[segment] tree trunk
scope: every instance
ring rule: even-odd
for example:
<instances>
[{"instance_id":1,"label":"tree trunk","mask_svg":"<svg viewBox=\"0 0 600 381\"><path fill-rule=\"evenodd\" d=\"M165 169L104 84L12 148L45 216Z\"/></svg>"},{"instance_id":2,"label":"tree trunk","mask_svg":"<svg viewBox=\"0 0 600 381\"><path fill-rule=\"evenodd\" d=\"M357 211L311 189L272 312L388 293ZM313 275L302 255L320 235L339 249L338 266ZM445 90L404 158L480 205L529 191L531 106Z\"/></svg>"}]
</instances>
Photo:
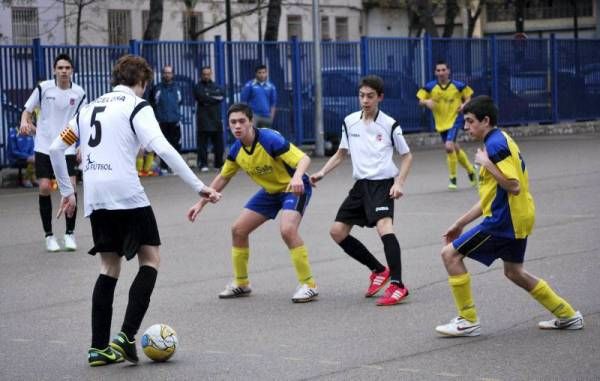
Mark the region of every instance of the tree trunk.
<instances>
[{"instance_id":1,"label":"tree trunk","mask_svg":"<svg viewBox=\"0 0 600 381\"><path fill-rule=\"evenodd\" d=\"M473 37L475 26L476 23L481 13L482 9L486 2L485 0L480 0L478 5L474 13L472 12L471 5L468 5L467 8L468 24L467 37L469 38Z\"/></svg>"},{"instance_id":2,"label":"tree trunk","mask_svg":"<svg viewBox=\"0 0 600 381\"><path fill-rule=\"evenodd\" d=\"M143 35L143 40L158 40L160 37L162 27L163 15L163 0L150 0L149 20Z\"/></svg>"},{"instance_id":3,"label":"tree trunk","mask_svg":"<svg viewBox=\"0 0 600 381\"><path fill-rule=\"evenodd\" d=\"M444 27L443 36L447 38L452 37L454 30L454 23L455 19L459 12L459 8L457 0L446 0L445 19L445 23Z\"/></svg>"},{"instance_id":4,"label":"tree trunk","mask_svg":"<svg viewBox=\"0 0 600 381\"><path fill-rule=\"evenodd\" d=\"M266 28L264 37L264 41L278 41L278 32L281 14L281 0L269 0L267 15Z\"/></svg>"},{"instance_id":5,"label":"tree trunk","mask_svg":"<svg viewBox=\"0 0 600 381\"><path fill-rule=\"evenodd\" d=\"M83 7L84 6L80 0L77 4L77 14L76 35L76 46L80 46L81 30L81 19L82 15Z\"/></svg>"},{"instance_id":6,"label":"tree trunk","mask_svg":"<svg viewBox=\"0 0 600 381\"><path fill-rule=\"evenodd\" d=\"M414 13L418 16L419 23L431 37L439 37L433 18L433 8L430 0L412 0L408 2Z\"/></svg>"},{"instance_id":7,"label":"tree trunk","mask_svg":"<svg viewBox=\"0 0 600 381\"><path fill-rule=\"evenodd\" d=\"M515 21L516 33L522 33L524 32L525 10L525 0L516 0L515 3Z\"/></svg>"}]
</instances>

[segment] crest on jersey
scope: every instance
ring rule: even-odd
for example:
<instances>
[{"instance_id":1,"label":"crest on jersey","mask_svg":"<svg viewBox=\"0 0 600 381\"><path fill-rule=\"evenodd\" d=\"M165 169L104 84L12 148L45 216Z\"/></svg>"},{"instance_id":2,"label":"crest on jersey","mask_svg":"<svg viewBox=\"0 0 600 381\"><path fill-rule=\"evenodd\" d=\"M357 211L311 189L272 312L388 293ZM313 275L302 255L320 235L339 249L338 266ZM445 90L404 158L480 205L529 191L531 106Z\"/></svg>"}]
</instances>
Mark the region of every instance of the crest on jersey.
<instances>
[{"instance_id":1,"label":"crest on jersey","mask_svg":"<svg viewBox=\"0 0 600 381\"><path fill-rule=\"evenodd\" d=\"M75 105L75 99L74 98L70 98L70 104L71 106Z\"/></svg>"},{"instance_id":2,"label":"crest on jersey","mask_svg":"<svg viewBox=\"0 0 600 381\"><path fill-rule=\"evenodd\" d=\"M381 142L383 138L383 137L381 134L377 134L376 136L376 140L379 142Z\"/></svg>"}]
</instances>

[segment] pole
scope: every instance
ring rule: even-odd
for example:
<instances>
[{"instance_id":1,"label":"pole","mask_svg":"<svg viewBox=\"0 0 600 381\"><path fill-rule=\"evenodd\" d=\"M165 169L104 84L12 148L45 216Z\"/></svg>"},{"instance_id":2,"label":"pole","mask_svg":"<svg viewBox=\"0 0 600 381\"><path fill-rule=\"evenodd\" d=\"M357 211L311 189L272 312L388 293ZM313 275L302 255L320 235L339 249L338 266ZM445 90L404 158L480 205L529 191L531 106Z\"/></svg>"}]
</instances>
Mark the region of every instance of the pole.
<instances>
[{"instance_id":1,"label":"pole","mask_svg":"<svg viewBox=\"0 0 600 381\"><path fill-rule=\"evenodd\" d=\"M314 121L315 143L315 156L319 157L323 157L325 153L324 148L324 136L323 115L321 69L321 56L320 43L321 39L320 28L321 23L319 9L319 0L314 0L312 4L313 32L314 65L315 90Z\"/></svg>"}]
</instances>

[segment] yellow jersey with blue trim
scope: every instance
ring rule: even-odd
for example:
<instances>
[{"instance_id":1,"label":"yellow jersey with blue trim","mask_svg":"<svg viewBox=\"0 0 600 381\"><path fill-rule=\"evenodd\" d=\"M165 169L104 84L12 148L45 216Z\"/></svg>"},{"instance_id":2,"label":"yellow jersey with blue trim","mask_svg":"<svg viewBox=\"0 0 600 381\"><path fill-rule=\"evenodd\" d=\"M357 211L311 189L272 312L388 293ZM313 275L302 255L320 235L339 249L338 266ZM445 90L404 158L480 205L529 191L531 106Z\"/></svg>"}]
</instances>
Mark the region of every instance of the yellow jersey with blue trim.
<instances>
[{"instance_id":1,"label":"yellow jersey with blue trim","mask_svg":"<svg viewBox=\"0 0 600 381\"><path fill-rule=\"evenodd\" d=\"M454 80L450 80L448 84L444 86L434 80L427 83L423 88L419 89L416 96L420 100L425 100L430 99L434 101L435 105L432 111L435 123L435 127L438 132L443 132L451 129L454 125L458 117L462 117L458 110L462 103L463 98L471 97L473 91L469 86L462 82Z\"/></svg>"},{"instance_id":2,"label":"yellow jersey with blue trim","mask_svg":"<svg viewBox=\"0 0 600 381\"><path fill-rule=\"evenodd\" d=\"M479 173L479 192L484 219L481 226L484 231L496 236L514 239L526 238L532 232L535 220L535 206L533 198L529 191L529 185L528 174L525 163L518 147L512 138L498 128L494 128L484 137L484 142L489 158L499 169L506 178L519 181L520 191L518 195L510 194L499 185L494 177L482 166Z\"/></svg>"},{"instance_id":3,"label":"yellow jersey with blue trim","mask_svg":"<svg viewBox=\"0 0 600 381\"><path fill-rule=\"evenodd\" d=\"M270 194L285 192L296 169L298 162L304 157L305 153L288 141L277 131L266 128L255 128L255 139L250 147L246 147L238 140L231 145L229 153L221 171L221 177L232 178L240 168L249 175L252 180ZM303 178L305 182L309 179L305 174Z\"/></svg>"}]
</instances>

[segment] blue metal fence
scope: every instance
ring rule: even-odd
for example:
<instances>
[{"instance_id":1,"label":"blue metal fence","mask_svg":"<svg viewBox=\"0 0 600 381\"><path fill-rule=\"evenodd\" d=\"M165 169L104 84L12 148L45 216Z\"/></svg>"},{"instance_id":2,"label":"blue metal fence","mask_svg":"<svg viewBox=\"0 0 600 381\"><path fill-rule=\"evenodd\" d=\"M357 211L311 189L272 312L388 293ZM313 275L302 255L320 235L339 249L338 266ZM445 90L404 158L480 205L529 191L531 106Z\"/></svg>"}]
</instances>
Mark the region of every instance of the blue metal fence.
<instances>
[{"instance_id":1,"label":"blue metal fence","mask_svg":"<svg viewBox=\"0 0 600 381\"><path fill-rule=\"evenodd\" d=\"M358 109L357 85L362 75L377 74L385 80L385 93L382 109L398 120L405 132L432 131L431 113L418 107L415 95L420 86L432 78L436 60L445 60L450 64L453 78L466 82L479 94L490 94L497 102L501 110L498 124L544 123L600 117L600 40L546 39L515 40L490 38L482 39L400 38L364 38L355 42L321 42L324 125L326 140L336 141L339 137L341 119L347 114ZM167 64L174 66L175 78L184 91L182 146L187 151L196 148L196 116L192 88L199 79L202 66L213 66L217 82L225 88L228 97L222 108L224 117L228 105L239 100L242 85L254 77L254 68L261 63L269 67L269 78L278 89L277 112L273 127L297 144L314 143L314 75L312 42L293 40L285 42L224 42L218 37L212 42L159 42L133 41L127 46L42 46L37 39L29 46L0 46L0 167L7 165L5 144L8 128L18 126L23 105L37 82L51 76L54 57L63 52L70 54L75 62L74 82L85 88L91 100L110 90L110 70L117 58L126 53L142 54L155 70L155 81L159 81L162 67Z\"/></svg>"}]
</instances>

